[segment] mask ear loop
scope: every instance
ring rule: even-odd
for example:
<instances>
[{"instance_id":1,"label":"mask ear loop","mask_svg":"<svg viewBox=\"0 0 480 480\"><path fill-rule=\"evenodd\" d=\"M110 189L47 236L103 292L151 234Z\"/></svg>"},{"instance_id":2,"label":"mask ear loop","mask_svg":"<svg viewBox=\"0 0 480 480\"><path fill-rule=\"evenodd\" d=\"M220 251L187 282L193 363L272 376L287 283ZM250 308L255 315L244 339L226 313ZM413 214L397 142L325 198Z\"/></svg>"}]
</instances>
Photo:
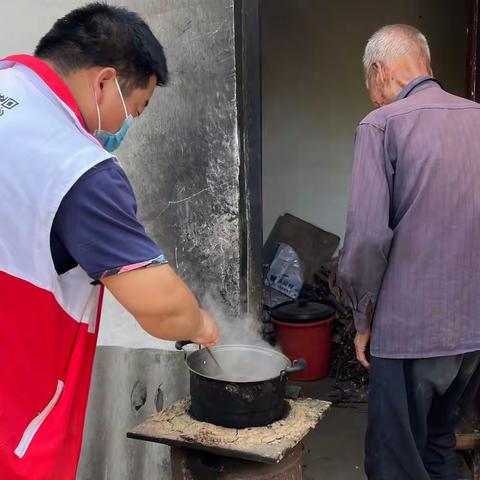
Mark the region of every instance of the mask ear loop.
<instances>
[{"instance_id":1,"label":"mask ear loop","mask_svg":"<svg viewBox=\"0 0 480 480\"><path fill-rule=\"evenodd\" d=\"M115 82L121 99L125 114L126 119L129 117L128 112L126 106L121 89L118 82L117 77L115 77Z\"/></svg>"},{"instance_id":2,"label":"mask ear loop","mask_svg":"<svg viewBox=\"0 0 480 480\"><path fill-rule=\"evenodd\" d=\"M97 100L96 93L94 88L92 84L92 88L94 96L96 108L97 114L97 122L98 126L97 127L97 131L100 131L101 129L101 119L99 107Z\"/></svg>"}]
</instances>

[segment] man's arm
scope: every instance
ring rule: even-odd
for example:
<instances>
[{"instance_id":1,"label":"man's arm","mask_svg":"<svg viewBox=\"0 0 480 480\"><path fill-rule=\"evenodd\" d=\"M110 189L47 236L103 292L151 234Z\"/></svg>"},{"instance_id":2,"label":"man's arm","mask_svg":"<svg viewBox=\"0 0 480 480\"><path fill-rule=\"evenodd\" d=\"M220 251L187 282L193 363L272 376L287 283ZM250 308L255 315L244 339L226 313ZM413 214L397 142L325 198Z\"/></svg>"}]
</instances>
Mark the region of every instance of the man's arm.
<instances>
[{"instance_id":1,"label":"man's arm","mask_svg":"<svg viewBox=\"0 0 480 480\"><path fill-rule=\"evenodd\" d=\"M384 132L379 128L370 124L362 124L358 127L355 145L355 156L353 170L351 200L349 208L343 254L340 261L338 274L339 284L345 297L353 309L356 328L359 335L368 333L378 295L387 265L393 233L389 225L390 201L390 193L393 169L390 163L385 159L384 142Z\"/></svg>"},{"instance_id":2,"label":"man's arm","mask_svg":"<svg viewBox=\"0 0 480 480\"><path fill-rule=\"evenodd\" d=\"M102 282L121 304L132 314L142 327L146 331L153 336L167 340L189 340L209 346L215 344L218 340L218 333L214 322L208 314L200 309L197 301L191 291L168 265L157 265L103 278Z\"/></svg>"},{"instance_id":3,"label":"man's arm","mask_svg":"<svg viewBox=\"0 0 480 480\"><path fill-rule=\"evenodd\" d=\"M149 237L137 219L135 197L124 171L112 160L107 160L90 170L81 177L63 199L54 221L51 238L52 255L58 273L62 274L79 264L93 279L104 284L124 307L132 314L147 332L156 337L169 340L191 340L208 346L218 342L218 333L213 319L201 309L191 291L169 266L161 250Z\"/></svg>"}]
</instances>

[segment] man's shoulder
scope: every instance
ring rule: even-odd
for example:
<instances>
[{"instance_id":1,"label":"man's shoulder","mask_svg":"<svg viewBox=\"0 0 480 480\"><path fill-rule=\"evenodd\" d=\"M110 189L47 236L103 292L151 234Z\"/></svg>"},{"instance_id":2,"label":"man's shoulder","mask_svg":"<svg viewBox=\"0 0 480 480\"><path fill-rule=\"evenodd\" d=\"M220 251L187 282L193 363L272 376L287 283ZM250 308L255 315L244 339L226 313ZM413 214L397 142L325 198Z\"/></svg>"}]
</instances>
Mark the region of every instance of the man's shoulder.
<instances>
[{"instance_id":1,"label":"man's shoulder","mask_svg":"<svg viewBox=\"0 0 480 480\"><path fill-rule=\"evenodd\" d=\"M116 159L112 158L103 161L86 171L76 182L70 190L65 196L62 201L63 208L72 211L88 208L94 211L111 208L112 203L125 208L136 210L136 200L134 192L126 174Z\"/></svg>"},{"instance_id":2,"label":"man's shoulder","mask_svg":"<svg viewBox=\"0 0 480 480\"><path fill-rule=\"evenodd\" d=\"M100 162L86 171L80 179L83 180L94 177L107 177L110 175L115 175L126 176L122 168L118 162L115 158L110 158Z\"/></svg>"},{"instance_id":3,"label":"man's shoulder","mask_svg":"<svg viewBox=\"0 0 480 480\"><path fill-rule=\"evenodd\" d=\"M400 100L376 109L367 114L359 124L360 126L365 125L369 125L375 127L379 129L384 130L387 122L390 117L398 113L402 109L403 105L400 104L404 101Z\"/></svg>"},{"instance_id":4,"label":"man's shoulder","mask_svg":"<svg viewBox=\"0 0 480 480\"><path fill-rule=\"evenodd\" d=\"M414 97L409 97L404 99L396 101L382 107L377 108L371 112L361 121L359 125L370 125L378 128L384 130L389 119L397 115L411 111L416 110L422 106L418 101L414 102L408 101Z\"/></svg>"},{"instance_id":5,"label":"man's shoulder","mask_svg":"<svg viewBox=\"0 0 480 480\"><path fill-rule=\"evenodd\" d=\"M359 122L359 127L366 126L371 126L381 130L385 130L386 121L388 117L388 111L385 110L389 107L389 106L381 107L371 112Z\"/></svg>"},{"instance_id":6,"label":"man's shoulder","mask_svg":"<svg viewBox=\"0 0 480 480\"><path fill-rule=\"evenodd\" d=\"M118 188L119 185L126 185L130 190L131 186L127 176L123 169L115 158L111 158L101 162L87 170L77 181L72 190L81 190L91 188L106 190Z\"/></svg>"},{"instance_id":7,"label":"man's shoulder","mask_svg":"<svg viewBox=\"0 0 480 480\"><path fill-rule=\"evenodd\" d=\"M480 112L480 104L462 97L454 95L439 88L431 88L379 108L369 113L360 123L360 125L371 125L384 130L388 122L392 118L427 109L433 110L440 109L450 109L454 110L463 109L478 109Z\"/></svg>"}]
</instances>

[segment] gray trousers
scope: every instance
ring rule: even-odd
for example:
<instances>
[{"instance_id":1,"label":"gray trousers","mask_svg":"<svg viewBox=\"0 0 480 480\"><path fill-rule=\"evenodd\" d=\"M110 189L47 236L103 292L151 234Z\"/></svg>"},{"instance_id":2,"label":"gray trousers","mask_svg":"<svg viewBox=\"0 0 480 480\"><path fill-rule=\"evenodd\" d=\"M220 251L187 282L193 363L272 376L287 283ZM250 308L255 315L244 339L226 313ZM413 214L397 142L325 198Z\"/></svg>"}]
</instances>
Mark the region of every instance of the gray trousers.
<instances>
[{"instance_id":1,"label":"gray trousers","mask_svg":"<svg viewBox=\"0 0 480 480\"><path fill-rule=\"evenodd\" d=\"M465 415L473 414L474 408L474 401L480 382L480 351L461 355L423 359L407 360L387 359L371 357L368 424L366 438L366 472L369 480L458 480L455 446L455 429Z\"/></svg>"}]
</instances>

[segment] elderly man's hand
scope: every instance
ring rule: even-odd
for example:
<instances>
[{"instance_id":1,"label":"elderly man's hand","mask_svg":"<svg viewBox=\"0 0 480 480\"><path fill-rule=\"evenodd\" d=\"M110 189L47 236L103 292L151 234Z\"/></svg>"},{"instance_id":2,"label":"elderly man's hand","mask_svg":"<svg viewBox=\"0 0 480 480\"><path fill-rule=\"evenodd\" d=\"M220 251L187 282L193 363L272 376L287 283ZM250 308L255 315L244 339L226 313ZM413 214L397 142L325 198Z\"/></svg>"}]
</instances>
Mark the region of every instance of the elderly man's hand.
<instances>
[{"instance_id":1,"label":"elderly man's hand","mask_svg":"<svg viewBox=\"0 0 480 480\"><path fill-rule=\"evenodd\" d=\"M367 331L361 334L357 333L354 343L355 343L356 355L357 359L361 364L363 366L368 369L370 365L366 357L366 353L370 338L371 332L369 328Z\"/></svg>"}]
</instances>

